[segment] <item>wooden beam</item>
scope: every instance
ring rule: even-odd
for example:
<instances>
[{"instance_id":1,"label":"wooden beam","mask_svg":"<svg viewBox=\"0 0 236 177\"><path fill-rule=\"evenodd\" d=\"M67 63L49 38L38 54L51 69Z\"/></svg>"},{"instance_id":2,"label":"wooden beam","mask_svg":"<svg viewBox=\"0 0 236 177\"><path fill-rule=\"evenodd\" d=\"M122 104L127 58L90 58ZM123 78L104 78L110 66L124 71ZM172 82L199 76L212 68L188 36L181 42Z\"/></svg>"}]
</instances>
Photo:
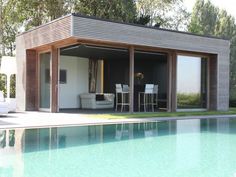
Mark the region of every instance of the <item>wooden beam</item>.
<instances>
[{"instance_id":1,"label":"wooden beam","mask_svg":"<svg viewBox=\"0 0 236 177\"><path fill-rule=\"evenodd\" d=\"M208 98L209 104L209 110L217 110L218 104L218 73L218 56L216 55L212 55L209 59L209 94Z\"/></svg>"},{"instance_id":2,"label":"wooden beam","mask_svg":"<svg viewBox=\"0 0 236 177\"><path fill-rule=\"evenodd\" d=\"M50 111L54 113L57 112L58 112L58 49L53 46L52 45L51 52L52 56L51 63L51 69L50 67L51 73L51 100L50 98L51 102L51 109Z\"/></svg>"},{"instance_id":3,"label":"wooden beam","mask_svg":"<svg viewBox=\"0 0 236 177\"><path fill-rule=\"evenodd\" d=\"M37 68L36 70L37 65L36 63L37 55L35 50L26 50L26 110L29 111L36 110L36 104L37 82Z\"/></svg>"},{"instance_id":4,"label":"wooden beam","mask_svg":"<svg viewBox=\"0 0 236 177\"><path fill-rule=\"evenodd\" d=\"M40 77L39 75L40 75L39 71L39 67L40 61L39 55L36 51L36 80L35 85L36 83L35 87L36 85L35 95L36 93L35 100L35 107L37 111L39 110L40 92L39 94L40 90L40 85L39 81Z\"/></svg>"},{"instance_id":5,"label":"wooden beam","mask_svg":"<svg viewBox=\"0 0 236 177\"><path fill-rule=\"evenodd\" d=\"M172 55L172 76L171 91L172 95L171 93L171 111L174 112L177 110L177 56L176 52L173 52Z\"/></svg>"},{"instance_id":6,"label":"wooden beam","mask_svg":"<svg viewBox=\"0 0 236 177\"><path fill-rule=\"evenodd\" d=\"M167 112L171 112L171 105L172 99L171 101L172 95L172 75L173 57L172 53L168 53L167 64Z\"/></svg>"},{"instance_id":7,"label":"wooden beam","mask_svg":"<svg viewBox=\"0 0 236 177\"><path fill-rule=\"evenodd\" d=\"M130 105L129 112L133 113L134 111L134 102L133 104L134 100L134 48L132 45L129 49L129 80L130 92L129 97Z\"/></svg>"}]
</instances>

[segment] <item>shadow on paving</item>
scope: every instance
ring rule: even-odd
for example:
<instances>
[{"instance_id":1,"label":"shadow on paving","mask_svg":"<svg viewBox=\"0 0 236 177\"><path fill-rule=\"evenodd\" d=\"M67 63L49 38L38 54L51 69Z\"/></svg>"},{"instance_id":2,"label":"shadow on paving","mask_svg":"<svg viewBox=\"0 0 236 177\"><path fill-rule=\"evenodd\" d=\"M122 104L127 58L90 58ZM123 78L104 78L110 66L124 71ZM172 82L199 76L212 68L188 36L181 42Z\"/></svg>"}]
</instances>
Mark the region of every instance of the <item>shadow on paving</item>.
<instances>
[{"instance_id":1,"label":"shadow on paving","mask_svg":"<svg viewBox=\"0 0 236 177\"><path fill-rule=\"evenodd\" d=\"M121 112L117 112L112 109L60 109L60 111L58 112L62 113L77 114L108 114L115 113L119 113Z\"/></svg>"},{"instance_id":2,"label":"shadow on paving","mask_svg":"<svg viewBox=\"0 0 236 177\"><path fill-rule=\"evenodd\" d=\"M0 120L0 125L19 125L15 123L12 123L5 121Z\"/></svg>"}]
</instances>

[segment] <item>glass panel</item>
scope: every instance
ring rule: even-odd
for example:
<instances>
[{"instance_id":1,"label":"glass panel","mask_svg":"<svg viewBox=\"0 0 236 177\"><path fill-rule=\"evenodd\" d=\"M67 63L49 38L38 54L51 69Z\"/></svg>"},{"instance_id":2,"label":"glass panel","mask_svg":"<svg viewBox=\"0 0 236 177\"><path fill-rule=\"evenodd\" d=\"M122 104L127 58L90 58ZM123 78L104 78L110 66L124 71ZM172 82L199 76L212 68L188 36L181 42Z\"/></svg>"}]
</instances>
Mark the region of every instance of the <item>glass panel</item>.
<instances>
[{"instance_id":1,"label":"glass panel","mask_svg":"<svg viewBox=\"0 0 236 177\"><path fill-rule=\"evenodd\" d=\"M182 56L178 56L177 59L177 108L180 109L186 109L191 108L189 109L200 108L206 108L207 106L207 60L204 58L196 57Z\"/></svg>"},{"instance_id":2,"label":"glass panel","mask_svg":"<svg viewBox=\"0 0 236 177\"><path fill-rule=\"evenodd\" d=\"M40 55L40 108L50 108L50 53L45 53Z\"/></svg>"}]
</instances>

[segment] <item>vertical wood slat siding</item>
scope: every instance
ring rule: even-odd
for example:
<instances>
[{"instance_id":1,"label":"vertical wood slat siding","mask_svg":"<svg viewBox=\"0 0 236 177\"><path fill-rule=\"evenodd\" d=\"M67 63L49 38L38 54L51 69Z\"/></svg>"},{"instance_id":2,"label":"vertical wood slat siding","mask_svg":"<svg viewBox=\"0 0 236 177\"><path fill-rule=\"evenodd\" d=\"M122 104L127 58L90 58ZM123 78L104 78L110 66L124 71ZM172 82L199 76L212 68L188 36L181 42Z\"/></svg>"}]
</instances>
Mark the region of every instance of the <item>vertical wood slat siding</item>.
<instances>
[{"instance_id":1,"label":"vertical wood slat siding","mask_svg":"<svg viewBox=\"0 0 236 177\"><path fill-rule=\"evenodd\" d=\"M51 22L51 23L44 25L32 30L19 35L19 36L16 37L23 36L24 40L21 42L24 42L25 48L28 49L37 47L55 42L71 37L71 16L65 16L65 17Z\"/></svg>"},{"instance_id":2,"label":"vertical wood slat siding","mask_svg":"<svg viewBox=\"0 0 236 177\"><path fill-rule=\"evenodd\" d=\"M167 65L167 111L170 112L171 112L171 106L172 98L171 100L172 92L172 67L173 57L170 52L169 54L168 52Z\"/></svg>"},{"instance_id":3,"label":"vertical wood slat siding","mask_svg":"<svg viewBox=\"0 0 236 177\"><path fill-rule=\"evenodd\" d=\"M174 112L176 111L177 107L177 56L176 52L172 52L171 54L172 64L172 80L171 87L172 85L171 90L171 111Z\"/></svg>"},{"instance_id":4,"label":"vertical wood slat siding","mask_svg":"<svg viewBox=\"0 0 236 177\"><path fill-rule=\"evenodd\" d=\"M218 89L217 82L218 75L217 72L217 55L212 55L209 59L209 83L210 81L209 86L210 87L209 94L210 94L209 97L209 109L212 110L217 110L218 101L217 100L217 87Z\"/></svg>"},{"instance_id":5,"label":"vertical wood slat siding","mask_svg":"<svg viewBox=\"0 0 236 177\"><path fill-rule=\"evenodd\" d=\"M52 56L51 63L51 69L50 67L51 73L51 100L50 98L51 102L51 112L57 112L58 104L58 49L57 49L53 47L52 46L51 52Z\"/></svg>"},{"instance_id":6,"label":"vertical wood slat siding","mask_svg":"<svg viewBox=\"0 0 236 177\"><path fill-rule=\"evenodd\" d=\"M132 45L129 50L129 82L130 88L129 93L130 91L129 95L129 99L130 103L129 112L131 112L131 114L134 110L134 48Z\"/></svg>"},{"instance_id":7,"label":"vertical wood slat siding","mask_svg":"<svg viewBox=\"0 0 236 177\"><path fill-rule=\"evenodd\" d=\"M193 35L184 33L179 33L177 32L160 30L156 29L117 23L99 20L81 17L73 16L72 19L73 27L72 31L73 36L80 38L114 42L135 45L140 45L172 49L188 51L192 51L208 53L217 53L220 51L225 52L223 51L229 47L229 41L220 39Z\"/></svg>"},{"instance_id":8,"label":"vertical wood slat siding","mask_svg":"<svg viewBox=\"0 0 236 177\"><path fill-rule=\"evenodd\" d=\"M36 85L37 79L36 80L37 74L36 72L37 70L36 68L37 66L36 61L37 63L36 57L37 59L37 54L35 50L27 50L26 53L26 58L27 56L26 63L26 110L30 111L35 110L36 104L37 87L36 89L37 83Z\"/></svg>"}]
</instances>

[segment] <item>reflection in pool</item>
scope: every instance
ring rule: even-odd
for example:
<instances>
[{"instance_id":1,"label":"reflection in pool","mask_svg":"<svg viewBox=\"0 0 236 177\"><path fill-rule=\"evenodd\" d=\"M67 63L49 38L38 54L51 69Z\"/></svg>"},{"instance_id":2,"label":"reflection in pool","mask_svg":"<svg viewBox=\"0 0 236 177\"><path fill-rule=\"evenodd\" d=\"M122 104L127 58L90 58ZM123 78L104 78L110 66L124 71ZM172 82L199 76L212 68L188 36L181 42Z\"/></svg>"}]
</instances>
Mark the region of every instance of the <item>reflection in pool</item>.
<instances>
[{"instance_id":1,"label":"reflection in pool","mask_svg":"<svg viewBox=\"0 0 236 177\"><path fill-rule=\"evenodd\" d=\"M8 177L13 176L19 177L32 176L36 177L51 176L59 177L60 176L108 176L127 176L132 177L143 176L166 176L193 177L206 176L233 177L236 173L236 119L201 119L156 122L128 124L106 125L52 128L30 129L0 130L0 176Z\"/></svg>"}]
</instances>

